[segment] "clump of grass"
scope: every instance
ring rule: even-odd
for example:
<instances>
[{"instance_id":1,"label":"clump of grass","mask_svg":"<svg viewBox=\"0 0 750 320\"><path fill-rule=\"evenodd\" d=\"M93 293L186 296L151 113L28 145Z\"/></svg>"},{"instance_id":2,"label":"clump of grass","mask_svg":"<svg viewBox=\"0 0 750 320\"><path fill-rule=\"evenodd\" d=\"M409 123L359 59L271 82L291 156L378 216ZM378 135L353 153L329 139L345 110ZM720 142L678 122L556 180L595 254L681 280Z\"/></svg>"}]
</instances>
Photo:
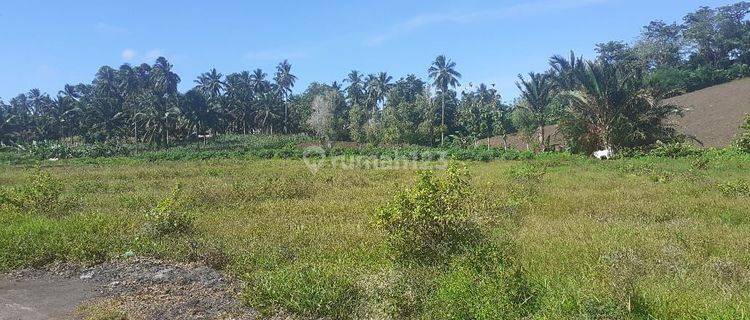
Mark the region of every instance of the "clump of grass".
<instances>
[{"instance_id":1,"label":"clump of grass","mask_svg":"<svg viewBox=\"0 0 750 320\"><path fill-rule=\"evenodd\" d=\"M206 265L214 269L221 270L225 269L231 261L231 257L227 254L225 244L218 242L213 242L202 239L189 239L189 247L188 260L201 262Z\"/></svg>"},{"instance_id":2,"label":"clump of grass","mask_svg":"<svg viewBox=\"0 0 750 320\"><path fill-rule=\"evenodd\" d=\"M115 303L106 301L88 305L78 306L77 313L79 317L85 320L126 320L130 319L125 311Z\"/></svg>"},{"instance_id":3,"label":"clump of grass","mask_svg":"<svg viewBox=\"0 0 750 320\"><path fill-rule=\"evenodd\" d=\"M463 255L454 258L446 270L436 277L434 281L434 291L428 296L426 304L426 317L434 319L496 319L500 317L507 319L519 319L529 314L534 308L534 291L526 280L523 272L506 257L507 253L494 246L488 245L483 245L474 248Z\"/></svg>"},{"instance_id":4,"label":"clump of grass","mask_svg":"<svg viewBox=\"0 0 750 320\"><path fill-rule=\"evenodd\" d=\"M540 186L542 186L544 177L547 172L546 167L535 166L528 164L524 164L516 167L508 172L509 180L513 182L510 185L509 191L508 206L515 208L527 204L538 194Z\"/></svg>"},{"instance_id":5,"label":"clump of grass","mask_svg":"<svg viewBox=\"0 0 750 320\"><path fill-rule=\"evenodd\" d=\"M718 184L717 187L722 194L727 197L745 197L750 196L750 185L744 180L739 180L735 181L730 181Z\"/></svg>"},{"instance_id":6,"label":"clump of grass","mask_svg":"<svg viewBox=\"0 0 750 320\"><path fill-rule=\"evenodd\" d=\"M639 306L638 283L645 274L642 260L632 251L626 250L624 251L616 251L610 254L603 256L603 260L610 272L609 276L613 300L617 302L617 306L624 310L627 314L638 310L634 309Z\"/></svg>"},{"instance_id":7,"label":"clump of grass","mask_svg":"<svg viewBox=\"0 0 750 320\"><path fill-rule=\"evenodd\" d=\"M359 293L357 288L351 280L323 267L307 265L280 268L272 271L258 272L250 277L245 293L245 298L251 306L259 309L267 315L285 311L304 316L321 317L328 317L336 319L350 318L356 308L359 300Z\"/></svg>"},{"instance_id":8,"label":"clump of grass","mask_svg":"<svg viewBox=\"0 0 750 320\"><path fill-rule=\"evenodd\" d=\"M146 229L149 234L157 237L161 237L171 235L182 235L191 233L194 229L194 218L180 209L178 202L182 189L179 184L173 188L170 195L162 200L158 205L146 214Z\"/></svg>"},{"instance_id":9,"label":"clump of grass","mask_svg":"<svg viewBox=\"0 0 750 320\"><path fill-rule=\"evenodd\" d=\"M422 172L416 185L412 188L399 192L392 201L378 211L376 217L376 224L388 232L390 245L396 255L396 261L406 263L428 263L444 260L453 254L461 251L477 242L479 238L478 230L470 218L473 208L471 204L472 193L468 186L469 177L467 171L452 163L443 177L435 177L432 172Z\"/></svg>"},{"instance_id":10,"label":"clump of grass","mask_svg":"<svg viewBox=\"0 0 750 320\"><path fill-rule=\"evenodd\" d=\"M70 198L64 197L63 193L64 189L63 183L46 172L40 172L34 175L30 183L16 188L9 188L5 190L0 190L0 206L4 205L8 205L24 213L49 217L61 217L66 215L73 209L75 202Z\"/></svg>"},{"instance_id":11,"label":"clump of grass","mask_svg":"<svg viewBox=\"0 0 750 320\"><path fill-rule=\"evenodd\" d=\"M710 162L709 158L705 157L699 157L697 158L691 162L691 168L694 170L700 170L704 171L708 169L710 164Z\"/></svg>"}]
</instances>

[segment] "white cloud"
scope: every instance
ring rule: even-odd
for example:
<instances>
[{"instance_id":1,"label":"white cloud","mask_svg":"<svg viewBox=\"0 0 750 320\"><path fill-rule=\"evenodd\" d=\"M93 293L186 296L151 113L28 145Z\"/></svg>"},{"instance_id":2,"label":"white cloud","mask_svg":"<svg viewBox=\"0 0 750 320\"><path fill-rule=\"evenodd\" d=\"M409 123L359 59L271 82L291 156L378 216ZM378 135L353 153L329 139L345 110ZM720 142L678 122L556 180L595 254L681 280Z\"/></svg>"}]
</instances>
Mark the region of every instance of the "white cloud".
<instances>
[{"instance_id":1,"label":"white cloud","mask_svg":"<svg viewBox=\"0 0 750 320\"><path fill-rule=\"evenodd\" d=\"M164 53L161 49L153 49L151 50L150 50L144 55L144 59L147 61L154 61L158 58L166 55Z\"/></svg>"},{"instance_id":2,"label":"white cloud","mask_svg":"<svg viewBox=\"0 0 750 320\"><path fill-rule=\"evenodd\" d=\"M133 61L136 57L138 55L137 51L136 51L132 49L126 49L122 51L121 56L124 61Z\"/></svg>"},{"instance_id":3,"label":"white cloud","mask_svg":"<svg viewBox=\"0 0 750 320\"><path fill-rule=\"evenodd\" d=\"M579 7L602 3L609 0L544 0L533 2L524 2L492 10L483 10L464 12L449 12L427 13L419 14L405 21L395 24L385 32L371 36L364 41L365 46L378 46L389 40L428 26L449 23L461 24L531 15L564 10Z\"/></svg>"},{"instance_id":4,"label":"white cloud","mask_svg":"<svg viewBox=\"0 0 750 320\"><path fill-rule=\"evenodd\" d=\"M125 48L121 53L121 57L125 62L140 63L153 63L157 58L162 56L166 57L171 60L165 53L163 50L155 48L146 51L142 54L139 53L139 51L131 48Z\"/></svg>"}]
</instances>

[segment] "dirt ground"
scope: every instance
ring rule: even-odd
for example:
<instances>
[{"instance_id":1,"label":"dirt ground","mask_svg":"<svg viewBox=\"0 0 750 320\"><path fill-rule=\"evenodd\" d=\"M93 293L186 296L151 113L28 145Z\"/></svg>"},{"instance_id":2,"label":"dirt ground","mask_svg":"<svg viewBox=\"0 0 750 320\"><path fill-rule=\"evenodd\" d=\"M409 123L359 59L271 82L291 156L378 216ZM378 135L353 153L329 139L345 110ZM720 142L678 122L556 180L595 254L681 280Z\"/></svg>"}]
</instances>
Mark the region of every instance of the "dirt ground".
<instances>
[{"instance_id":1,"label":"dirt ground","mask_svg":"<svg viewBox=\"0 0 750 320\"><path fill-rule=\"evenodd\" d=\"M40 269L24 269L0 276L0 320L82 319L86 317L81 306L102 305L115 306L130 319L257 319L258 313L241 302L242 283L200 264L178 264L149 259L131 259L108 262L92 267L86 267L67 264L56 264Z\"/></svg>"},{"instance_id":2,"label":"dirt ground","mask_svg":"<svg viewBox=\"0 0 750 320\"><path fill-rule=\"evenodd\" d=\"M39 320L72 318L78 305L99 295L90 283L85 283L81 280L61 277L52 277L29 279L7 277L0 278L0 320Z\"/></svg>"},{"instance_id":3,"label":"dirt ground","mask_svg":"<svg viewBox=\"0 0 750 320\"><path fill-rule=\"evenodd\" d=\"M707 88L669 99L667 102L685 107L684 117L674 120L680 131L696 138L706 147L723 147L729 145L738 132L745 114L750 114L750 78L746 78Z\"/></svg>"}]
</instances>

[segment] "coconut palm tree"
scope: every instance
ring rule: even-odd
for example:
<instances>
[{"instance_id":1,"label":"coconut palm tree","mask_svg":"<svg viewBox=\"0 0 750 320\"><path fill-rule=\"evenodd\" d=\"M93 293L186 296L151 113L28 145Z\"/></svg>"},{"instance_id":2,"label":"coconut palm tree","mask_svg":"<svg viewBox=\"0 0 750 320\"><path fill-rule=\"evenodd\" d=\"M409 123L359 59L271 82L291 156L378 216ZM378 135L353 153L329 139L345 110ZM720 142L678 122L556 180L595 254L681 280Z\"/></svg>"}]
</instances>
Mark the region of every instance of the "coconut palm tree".
<instances>
[{"instance_id":1,"label":"coconut palm tree","mask_svg":"<svg viewBox=\"0 0 750 320\"><path fill-rule=\"evenodd\" d=\"M548 74L542 74L531 72L527 81L522 75L518 74L519 82L515 82L521 93L521 97L525 103L519 105L533 117L534 121L538 127L539 133L539 143L542 151L546 150L546 146L545 127L549 121L551 114L552 102L555 96L554 87L552 80Z\"/></svg>"},{"instance_id":2,"label":"coconut palm tree","mask_svg":"<svg viewBox=\"0 0 750 320\"><path fill-rule=\"evenodd\" d=\"M220 96L224 89L225 84L222 80L223 75L214 68L209 71L211 72L202 73L194 82L197 84L196 89L205 95L210 99L215 99Z\"/></svg>"},{"instance_id":3,"label":"coconut palm tree","mask_svg":"<svg viewBox=\"0 0 750 320\"><path fill-rule=\"evenodd\" d=\"M267 90L269 86L269 84L267 80L266 79L267 74L262 71L262 69L257 68L259 69L254 70L252 74L251 75L253 82L253 91L257 93L258 92L262 92Z\"/></svg>"},{"instance_id":4,"label":"coconut palm tree","mask_svg":"<svg viewBox=\"0 0 750 320\"><path fill-rule=\"evenodd\" d=\"M582 57L576 57L574 52L572 50L568 59L559 55L555 55L551 57L549 62L552 69L553 81L558 91L560 92L574 89L577 84L577 75L585 68Z\"/></svg>"},{"instance_id":5,"label":"coconut palm tree","mask_svg":"<svg viewBox=\"0 0 750 320\"><path fill-rule=\"evenodd\" d=\"M177 74L171 71L172 65L163 57L159 57L150 71L150 82L154 91L160 95L177 95L177 86L181 80Z\"/></svg>"},{"instance_id":6,"label":"coconut palm tree","mask_svg":"<svg viewBox=\"0 0 750 320\"><path fill-rule=\"evenodd\" d=\"M433 79L433 85L440 91L442 103L441 112L441 145L444 145L445 121L445 96L450 88L453 88L460 85L458 79L461 79L461 74L456 69L456 64L449 59L448 59L443 55L438 55L428 70L429 79Z\"/></svg>"},{"instance_id":7,"label":"coconut palm tree","mask_svg":"<svg viewBox=\"0 0 750 320\"><path fill-rule=\"evenodd\" d=\"M363 92L363 77L361 73L356 70L352 70L344 81L350 83L345 89L350 105L356 103L360 102Z\"/></svg>"},{"instance_id":8,"label":"coconut palm tree","mask_svg":"<svg viewBox=\"0 0 750 320\"><path fill-rule=\"evenodd\" d=\"M286 60L278 64L276 68L276 74L274 78L276 85L277 90L279 91L280 97L284 106L284 122L283 127L284 133L288 133L288 103L287 99L292 92L292 89L297 79L295 75L291 74L291 64Z\"/></svg>"},{"instance_id":9,"label":"coconut palm tree","mask_svg":"<svg viewBox=\"0 0 750 320\"><path fill-rule=\"evenodd\" d=\"M386 96L392 85L391 82L393 78L385 72L381 72L376 75L368 75L367 84L367 95L371 109L370 124L373 125L375 120L377 119L378 107L385 102Z\"/></svg>"},{"instance_id":10,"label":"coconut palm tree","mask_svg":"<svg viewBox=\"0 0 750 320\"><path fill-rule=\"evenodd\" d=\"M231 74L226 77L226 84L227 114L233 119L235 130L237 130L241 127L242 132L246 134L249 128L252 124L251 120L254 111L253 107L256 96L253 90L254 78L247 70L242 72Z\"/></svg>"}]
</instances>

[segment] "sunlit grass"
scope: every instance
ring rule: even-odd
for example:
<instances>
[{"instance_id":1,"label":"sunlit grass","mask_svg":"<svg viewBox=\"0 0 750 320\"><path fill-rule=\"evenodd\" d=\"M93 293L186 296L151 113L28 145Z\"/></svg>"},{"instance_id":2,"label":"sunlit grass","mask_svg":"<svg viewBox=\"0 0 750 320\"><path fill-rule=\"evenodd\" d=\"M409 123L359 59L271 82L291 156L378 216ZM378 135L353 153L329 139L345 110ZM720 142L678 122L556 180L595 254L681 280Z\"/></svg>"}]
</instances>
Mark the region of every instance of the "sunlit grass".
<instances>
[{"instance_id":1,"label":"sunlit grass","mask_svg":"<svg viewBox=\"0 0 750 320\"><path fill-rule=\"evenodd\" d=\"M229 160L84 164L63 161L41 169L64 182L66 195L77 199L76 211L60 218L29 216L8 206L0 207L0 270L64 259L91 262L121 255L127 251L175 259L188 259L190 236L219 244L231 258L226 270L245 279L259 279L269 287L278 281L279 295L266 295L269 304L307 314L360 317L381 301L369 293L371 283L388 283L398 267L392 262L383 231L373 225L373 213L399 190L412 184L416 176L412 171L322 169L313 175L300 160ZM728 181L750 181L750 158L741 156L712 158L705 170L691 167L692 159L643 158L600 162L562 155L541 160L468 163L474 188L481 194L483 212L475 218L493 241L512 241L514 258L522 267L536 294L532 317L552 319L589 317L638 318L743 318L750 310L750 196L725 196L717 186ZM175 238L153 239L144 234L145 215L179 183L183 189L182 209L195 218L195 235ZM38 167L6 166L0 168L0 183L4 188L24 185L32 179ZM512 173L523 167L546 168L538 186L532 189L520 188ZM347 300L338 305L340 292L356 296L357 308ZM313 307L316 298L332 304L324 308ZM321 287L306 292L305 285Z\"/></svg>"}]
</instances>

